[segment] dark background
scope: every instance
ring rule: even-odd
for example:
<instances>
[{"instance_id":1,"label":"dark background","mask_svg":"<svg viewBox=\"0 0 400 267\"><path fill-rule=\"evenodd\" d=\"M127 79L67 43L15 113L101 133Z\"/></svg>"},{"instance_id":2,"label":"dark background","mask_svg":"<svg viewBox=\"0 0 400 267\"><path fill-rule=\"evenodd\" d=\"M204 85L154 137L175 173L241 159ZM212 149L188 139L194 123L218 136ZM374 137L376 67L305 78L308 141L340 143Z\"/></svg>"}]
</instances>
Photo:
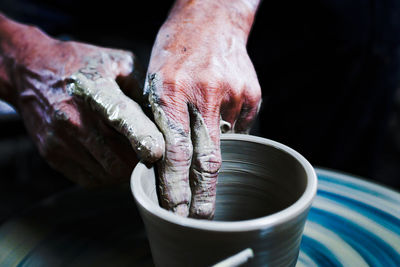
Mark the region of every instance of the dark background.
<instances>
[{"instance_id":1,"label":"dark background","mask_svg":"<svg viewBox=\"0 0 400 267\"><path fill-rule=\"evenodd\" d=\"M263 105L253 133L284 143L301 153L314 165L348 172L400 190L400 95L399 91L400 47L400 1L390 0L324 0L292 1L264 1L259 9L248 45L248 50L256 69L263 92ZM68 40L76 40L103 46L126 49L134 52L143 65L147 65L155 36L166 17L173 1L130 1L130 7L125 1L113 0L102 4L98 1L51 1L3 0L0 4L0 10L10 17L20 22L37 25L53 37ZM39 200L73 185L61 175L50 169L40 156L27 135L22 122L15 114L3 112L0 119L0 221Z\"/></svg>"}]
</instances>

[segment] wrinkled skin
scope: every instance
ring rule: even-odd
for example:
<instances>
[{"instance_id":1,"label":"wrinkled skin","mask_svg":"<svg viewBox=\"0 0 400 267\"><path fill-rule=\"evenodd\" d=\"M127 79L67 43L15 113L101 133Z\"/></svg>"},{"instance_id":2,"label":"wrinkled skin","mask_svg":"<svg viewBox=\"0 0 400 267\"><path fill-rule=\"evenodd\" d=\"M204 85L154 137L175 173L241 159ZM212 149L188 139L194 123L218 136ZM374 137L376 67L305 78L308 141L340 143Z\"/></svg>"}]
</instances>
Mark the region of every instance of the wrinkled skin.
<instances>
[{"instance_id":1,"label":"wrinkled skin","mask_svg":"<svg viewBox=\"0 0 400 267\"><path fill-rule=\"evenodd\" d=\"M78 183L88 186L119 182L128 178L139 157L148 162L153 162L163 156L164 144L162 135L157 128L144 114L138 105L131 98L141 95L139 86L140 78L136 72L136 66L133 54L125 51L103 48L75 42L62 42L50 38L35 28L10 23L12 35L3 32L1 43L1 59L3 68L0 73L3 78L0 84L3 91L13 92L4 97L17 108L25 123L27 129L39 149L40 153L46 158L50 165Z\"/></svg>"},{"instance_id":2,"label":"wrinkled skin","mask_svg":"<svg viewBox=\"0 0 400 267\"><path fill-rule=\"evenodd\" d=\"M253 20L258 1L202 1L189 1L183 0L176 3L169 17L158 33L151 57L145 87L153 112L155 120L165 139L165 156L158 166L160 179L159 191L162 206L180 215L198 218L212 218L214 214L217 176L221 165L220 140L220 117L231 125L231 132L246 132L250 127L259 107L261 99L261 92L254 68L246 51L246 42Z\"/></svg>"}]
</instances>

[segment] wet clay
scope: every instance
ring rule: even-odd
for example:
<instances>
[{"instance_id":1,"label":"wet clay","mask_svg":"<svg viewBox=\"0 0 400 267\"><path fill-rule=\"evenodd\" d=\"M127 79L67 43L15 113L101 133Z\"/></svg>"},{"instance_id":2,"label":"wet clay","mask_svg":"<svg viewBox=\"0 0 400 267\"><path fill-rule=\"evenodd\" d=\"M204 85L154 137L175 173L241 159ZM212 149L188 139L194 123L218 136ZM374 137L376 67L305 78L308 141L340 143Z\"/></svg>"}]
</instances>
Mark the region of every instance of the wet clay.
<instances>
[{"instance_id":1,"label":"wet clay","mask_svg":"<svg viewBox=\"0 0 400 267\"><path fill-rule=\"evenodd\" d=\"M188 177L184 174L188 172L191 164L175 166L176 162L172 162L164 156L163 161L158 164L160 180L159 178L159 186L160 202L162 206L180 215L185 217L189 215L189 209L191 198L191 194ZM157 84L161 84L161 77L154 74L148 76L148 80L144 93L148 95L148 99L152 109L154 119L164 136L167 150L169 146L181 147L181 153L186 153L185 157L189 162L192 157L192 147L190 133L185 131L180 125L171 121L161 107L159 101L159 97L157 93Z\"/></svg>"},{"instance_id":2,"label":"wet clay","mask_svg":"<svg viewBox=\"0 0 400 267\"><path fill-rule=\"evenodd\" d=\"M70 82L67 88L69 94L81 97L91 105L92 109L101 113L114 128L128 138L133 148L141 159L148 162L160 158L164 150L164 141L162 135L154 124L146 116L139 105L124 94L119 88L115 80L109 77L103 77L98 69L99 63L103 61L100 57L96 59L90 59L86 67L81 69L70 77Z\"/></svg>"},{"instance_id":3,"label":"wet clay","mask_svg":"<svg viewBox=\"0 0 400 267\"><path fill-rule=\"evenodd\" d=\"M154 116L155 121L164 135L167 153L171 151L170 147L178 148L179 152L172 153L185 153L186 155L181 163L173 161L174 155L168 157L164 157L163 161L159 163L159 172L160 178L159 185L160 199L162 206L180 215L203 218L212 218L215 204L215 194L218 171L220 166L220 155L219 144L215 144L210 135L206 124L201 114L195 106L191 104L187 104L188 121L190 121L190 128L187 132L179 123L172 120L167 115L160 104L160 96L158 95L157 88L161 84L162 78L158 74L149 75L146 91Z\"/></svg>"},{"instance_id":4,"label":"wet clay","mask_svg":"<svg viewBox=\"0 0 400 267\"><path fill-rule=\"evenodd\" d=\"M132 174L131 187L149 238L153 259L156 266L211 266L247 248L251 248L255 256L245 266L295 266L305 221L317 188L317 179L313 168L300 154L281 144L259 137L237 134L221 135L221 149L223 162L218 179L216 204L214 220L202 220L180 217L159 207L155 187L155 174L153 169L147 168L139 163Z\"/></svg>"}]
</instances>

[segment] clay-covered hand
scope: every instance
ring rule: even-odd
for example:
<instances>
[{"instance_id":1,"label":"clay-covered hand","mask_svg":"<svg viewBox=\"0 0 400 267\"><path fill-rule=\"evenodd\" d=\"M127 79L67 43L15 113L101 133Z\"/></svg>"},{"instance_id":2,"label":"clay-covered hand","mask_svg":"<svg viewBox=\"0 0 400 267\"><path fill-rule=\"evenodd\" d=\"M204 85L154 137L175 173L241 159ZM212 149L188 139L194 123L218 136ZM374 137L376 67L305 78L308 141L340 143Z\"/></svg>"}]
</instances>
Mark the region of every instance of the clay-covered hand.
<instances>
[{"instance_id":1,"label":"clay-covered hand","mask_svg":"<svg viewBox=\"0 0 400 267\"><path fill-rule=\"evenodd\" d=\"M180 215L201 218L212 218L214 213L217 177L221 164L220 141L220 118L230 123L233 132L247 132L259 108L261 92L254 68L246 50L247 37L254 17L256 5L251 6L243 1L187 1L183 0L176 3L169 17L158 33L152 52L145 85L145 91L148 95L155 121L165 137L165 156L158 166L159 172L159 192L162 206ZM245 22L240 24L239 19Z\"/></svg>"},{"instance_id":2,"label":"clay-covered hand","mask_svg":"<svg viewBox=\"0 0 400 267\"><path fill-rule=\"evenodd\" d=\"M135 59L132 53L74 42L62 42L50 38L35 28L31 28L18 38L30 40L22 46L9 47L3 44L3 62L7 64L8 86L13 92L12 101L20 113L30 134L38 147L41 154L46 158L50 165L78 183L88 186L127 180L139 158L152 163L164 154L164 140L156 125L147 118L137 103L131 99L142 94L139 86L140 78L137 73ZM15 33L11 39L16 38Z\"/></svg>"}]
</instances>

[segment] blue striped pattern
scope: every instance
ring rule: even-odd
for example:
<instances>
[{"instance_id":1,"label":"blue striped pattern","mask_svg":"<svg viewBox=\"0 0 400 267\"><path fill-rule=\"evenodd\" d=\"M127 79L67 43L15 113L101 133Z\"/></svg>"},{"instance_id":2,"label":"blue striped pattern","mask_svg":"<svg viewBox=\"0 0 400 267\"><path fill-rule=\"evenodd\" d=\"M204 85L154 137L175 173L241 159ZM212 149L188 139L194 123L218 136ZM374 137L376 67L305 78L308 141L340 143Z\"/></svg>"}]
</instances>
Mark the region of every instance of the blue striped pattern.
<instances>
[{"instance_id":1,"label":"blue striped pattern","mask_svg":"<svg viewBox=\"0 0 400 267\"><path fill-rule=\"evenodd\" d=\"M19 267L96 266L152 266L150 251L147 244L143 226L135 209L128 187L126 192L103 192L76 190L56 196L38 205L19 217L9 221L0 226L0 267L15 266ZM329 266L380 266L385 267L400 266L400 194L392 190L349 176L326 170L316 169L319 180L317 196L310 211L303 237L297 267Z\"/></svg>"},{"instance_id":2,"label":"blue striped pattern","mask_svg":"<svg viewBox=\"0 0 400 267\"><path fill-rule=\"evenodd\" d=\"M346 175L326 170L317 169L319 182L317 195L308 217L301 245L301 250L297 266L375 266L396 267L400 266L400 194L387 188Z\"/></svg>"}]
</instances>

